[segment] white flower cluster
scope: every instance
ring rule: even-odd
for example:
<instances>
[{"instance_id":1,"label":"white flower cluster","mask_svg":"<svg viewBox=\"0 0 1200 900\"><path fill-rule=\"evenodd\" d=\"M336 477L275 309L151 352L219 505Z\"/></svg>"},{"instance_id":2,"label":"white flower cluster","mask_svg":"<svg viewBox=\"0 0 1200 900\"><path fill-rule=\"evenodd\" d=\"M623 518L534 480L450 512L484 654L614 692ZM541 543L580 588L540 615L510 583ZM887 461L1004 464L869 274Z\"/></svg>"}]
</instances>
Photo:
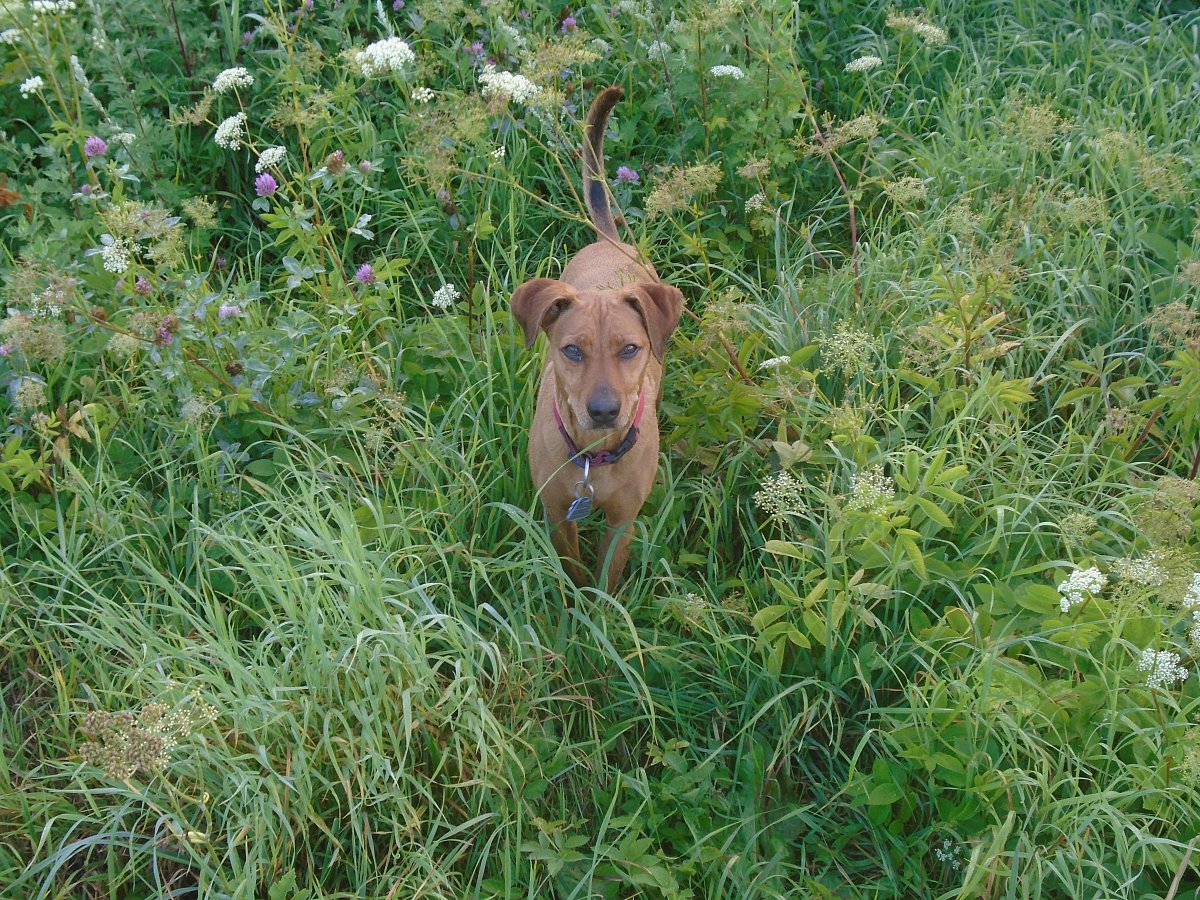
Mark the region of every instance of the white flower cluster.
<instances>
[{"instance_id":1,"label":"white flower cluster","mask_svg":"<svg viewBox=\"0 0 1200 900\"><path fill-rule=\"evenodd\" d=\"M245 67L234 67L225 70L218 74L213 82L212 87L216 93L223 94L235 88L242 87L251 87L254 83L254 77Z\"/></svg>"},{"instance_id":2,"label":"white flower cluster","mask_svg":"<svg viewBox=\"0 0 1200 900\"><path fill-rule=\"evenodd\" d=\"M274 168L279 166L284 160L287 154L286 148L282 146L274 146L266 148L262 151L255 165L255 172L260 174L269 168Z\"/></svg>"},{"instance_id":3,"label":"white flower cluster","mask_svg":"<svg viewBox=\"0 0 1200 900\"><path fill-rule=\"evenodd\" d=\"M742 80L745 76L743 70L737 66L731 65L714 65L709 70L711 75L718 78L727 77L737 80Z\"/></svg>"},{"instance_id":4,"label":"white flower cluster","mask_svg":"<svg viewBox=\"0 0 1200 900\"><path fill-rule=\"evenodd\" d=\"M125 272L130 266L132 253L138 246L129 238L113 239L106 234L102 239L105 244L101 254L105 270L118 274Z\"/></svg>"},{"instance_id":5,"label":"white flower cluster","mask_svg":"<svg viewBox=\"0 0 1200 900\"><path fill-rule=\"evenodd\" d=\"M595 38L590 42L590 46L603 55L607 56L612 50L612 46L608 42L601 38Z\"/></svg>"},{"instance_id":6,"label":"white flower cluster","mask_svg":"<svg viewBox=\"0 0 1200 900\"><path fill-rule=\"evenodd\" d=\"M529 103L542 89L524 76L509 72L499 71L493 66L487 65L479 75L479 81L482 86L482 94L485 98L498 97L522 104Z\"/></svg>"},{"instance_id":7,"label":"white flower cluster","mask_svg":"<svg viewBox=\"0 0 1200 900\"><path fill-rule=\"evenodd\" d=\"M893 480L884 474L881 466L875 466L854 474L847 508L877 512L881 512L886 503L894 498L896 490Z\"/></svg>"},{"instance_id":8,"label":"white flower cluster","mask_svg":"<svg viewBox=\"0 0 1200 900\"><path fill-rule=\"evenodd\" d=\"M34 76L22 82L19 88L21 95L26 98L39 91L44 87L44 80L39 76Z\"/></svg>"},{"instance_id":9,"label":"white flower cluster","mask_svg":"<svg viewBox=\"0 0 1200 900\"><path fill-rule=\"evenodd\" d=\"M412 91L412 98L419 103L426 104L432 101L435 97L435 92L427 86L419 86Z\"/></svg>"},{"instance_id":10,"label":"white flower cluster","mask_svg":"<svg viewBox=\"0 0 1200 900\"><path fill-rule=\"evenodd\" d=\"M1160 587L1166 583L1169 577L1168 573L1157 561L1158 553L1151 553L1137 559L1127 559L1117 560L1112 567L1118 579L1125 582L1147 587Z\"/></svg>"},{"instance_id":11,"label":"white flower cluster","mask_svg":"<svg viewBox=\"0 0 1200 900\"><path fill-rule=\"evenodd\" d=\"M30 9L35 18L40 15L58 15L75 10L77 5L73 0L31 0L30 5Z\"/></svg>"},{"instance_id":12,"label":"white flower cluster","mask_svg":"<svg viewBox=\"0 0 1200 900\"><path fill-rule=\"evenodd\" d=\"M1065 580L1058 585L1057 589L1061 596L1060 601L1060 609L1065 615L1073 607L1084 602L1084 593L1099 594L1107 584L1106 576L1096 567L1092 567L1085 570L1076 570Z\"/></svg>"},{"instance_id":13,"label":"white flower cluster","mask_svg":"<svg viewBox=\"0 0 1200 900\"><path fill-rule=\"evenodd\" d=\"M867 55L858 58L852 61L845 66L845 71L855 73L865 73L877 68L883 64L883 60L879 57L875 55Z\"/></svg>"},{"instance_id":14,"label":"white flower cluster","mask_svg":"<svg viewBox=\"0 0 1200 900\"><path fill-rule=\"evenodd\" d=\"M490 154L493 159L497 160L501 160L505 157L506 149L503 145L501 145L492 150Z\"/></svg>"},{"instance_id":15,"label":"white flower cluster","mask_svg":"<svg viewBox=\"0 0 1200 900\"><path fill-rule=\"evenodd\" d=\"M1192 612L1192 621L1188 634L1189 641L1194 649L1200 650L1200 573L1195 573L1191 583L1184 595L1181 602L1181 607Z\"/></svg>"},{"instance_id":16,"label":"white flower cluster","mask_svg":"<svg viewBox=\"0 0 1200 900\"><path fill-rule=\"evenodd\" d=\"M1147 672L1147 685L1151 688L1172 686L1176 682L1186 679L1188 675L1188 670L1180 665L1180 655L1173 651L1157 651L1147 648L1142 654L1137 667L1139 671Z\"/></svg>"},{"instance_id":17,"label":"white flower cluster","mask_svg":"<svg viewBox=\"0 0 1200 900\"><path fill-rule=\"evenodd\" d=\"M237 149L241 144L243 138L246 121L246 113L240 112L223 121L217 128L214 140L217 145L223 148L231 150Z\"/></svg>"},{"instance_id":18,"label":"white flower cluster","mask_svg":"<svg viewBox=\"0 0 1200 900\"><path fill-rule=\"evenodd\" d=\"M932 45L942 45L946 43L947 39L947 34L945 30L938 26L925 22L919 22L913 26L913 31L926 43Z\"/></svg>"},{"instance_id":19,"label":"white flower cluster","mask_svg":"<svg viewBox=\"0 0 1200 900\"><path fill-rule=\"evenodd\" d=\"M114 134L108 139L110 144L116 144L121 146L128 147L135 142L136 138L135 134L128 132L119 132Z\"/></svg>"},{"instance_id":20,"label":"white flower cluster","mask_svg":"<svg viewBox=\"0 0 1200 900\"><path fill-rule=\"evenodd\" d=\"M0 32L0 44L15 45L21 41L21 32L17 29L7 29Z\"/></svg>"},{"instance_id":21,"label":"white flower cluster","mask_svg":"<svg viewBox=\"0 0 1200 900\"><path fill-rule=\"evenodd\" d=\"M391 37L372 43L363 50L355 52L353 59L364 77L371 77L389 72L399 73L415 62L416 56L407 42L397 37Z\"/></svg>"},{"instance_id":22,"label":"white flower cluster","mask_svg":"<svg viewBox=\"0 0 1200 900\"><path fill-rule=\"evenodd\" d=\"M647 57L652 60L660 60L665 61L671 50L670 45L663 41L656 40L647 47Z\"/></svg>"},{"instance_id":23,"label":"white flower cluster","mask_svg":"<svg viewBox=\"0 0 1200 900\"><path fill-rule=\"evenodd\" d=\"M455 300L459 299L461 295L453 283L447 283L437 290L432 296L430 303L433 307L441 309L447 309L451 307Z\"/></svg>"},{"instance_id":24,"label":"white flower cluster","mask_svg":"<svg viewBox=\"0 0 1200 900\"><path fill-rule=\"evenodd\" d=\"M786 364L790 362L790 356L785 355L781 356L770 358L759 364L759 369L772 369Z\"/></svg>"},{"instance_id":25,"label":"white flower cluster","mask_svg":"<svg viewBox=\"0 0 1200 900\"><path fill-rule=\"evenodd\" d=\"M802 483L789 472L785 470L766 478L761 484L761 488L754 496L754 503L762 510L773 518L782 520L787 515L800 515L805 509Z\"/></svg>"},{"instance_id":26,"label":"white flower cluster","mask_svg":"<svg viewBox=\"0 0 1200 900\"><path fill-rule=\"evenodd\" d=\"M758 211L770 209L765 192L759 192L747 199L745 206L745 210L747 214Z\"/></svg>"}]
</instances>

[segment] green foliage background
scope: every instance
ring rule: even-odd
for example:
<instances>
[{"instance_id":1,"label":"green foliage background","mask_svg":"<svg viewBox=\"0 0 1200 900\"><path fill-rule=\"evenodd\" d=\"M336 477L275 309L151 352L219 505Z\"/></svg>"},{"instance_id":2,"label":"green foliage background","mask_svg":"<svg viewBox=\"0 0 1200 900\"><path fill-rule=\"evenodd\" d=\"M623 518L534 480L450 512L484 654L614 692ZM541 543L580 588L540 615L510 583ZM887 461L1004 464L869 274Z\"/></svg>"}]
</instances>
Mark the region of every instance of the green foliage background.
<instances>
[{"instance_id":1,"label":"green foliage background","mask_svg":"<svg viewBox=\"0 0 1200 900\"><path fill-rule=\"evenodd\" d=\"M82 2L57 8L11 0L0 7L0 261L7 312L0 336L0 895L15 897L1195 897L1200 885L1190 847L1200 828L1196 660L1200 595L1200 240L1196 212L1200 17L1185 4L936 3L921 11L873 3L622 3L571 8L466 3ZM608 176L633 236L690 305L668 355L660 480L641 518L629 576L618 596L569 586L552 551L523 456L540 360L524 350L506 298L525 278L555 273L589 235L578 198L578 117L600 85L626 87L608 136ZM478 77L485 59L542 87L531 105L482 98ZM416 54L400 71L365 78L355 52L395 35ZM256 197L257 154L285 146L272 194ZM1069 603L1058 585L1093 566L1106 584ZM244 111L245 145L219 148L216 126ZM213 78L242 65L254 83L214 95ZM1141 667L1150 652L1189 676ZM434 297L447 284L459 295L447 310Z\"/></svg>"}]
</instances>

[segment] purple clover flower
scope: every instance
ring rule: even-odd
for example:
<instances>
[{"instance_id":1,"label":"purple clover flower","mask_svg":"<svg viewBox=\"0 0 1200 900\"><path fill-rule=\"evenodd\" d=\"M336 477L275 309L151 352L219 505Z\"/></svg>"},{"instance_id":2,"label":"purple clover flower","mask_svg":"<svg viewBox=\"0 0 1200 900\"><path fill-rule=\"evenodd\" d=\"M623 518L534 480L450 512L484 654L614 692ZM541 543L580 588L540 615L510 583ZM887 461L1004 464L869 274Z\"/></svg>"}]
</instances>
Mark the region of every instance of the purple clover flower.
<instances>
[{"instance_id":1,"label":"purple clover flower","mask_svg":"<svg viewBox=\"0 0 1200 900\"><path fill-rule=\"evenodd\" d=\"M170 329L165 326L157 328L157 344L164 346L168 346L173 343L174 337Z\"/></svg>"},{"instance_id":2,"label":"purple clover flower","mask_svg":"<svg viewBox=\"0 0 1200 900\"><path fill-rule=\"evenodd\" d=\"M220 319L225 319L240 316L242 311L240 306L236 304L222 304L218 310L218 315Z\"/></svg>"},{"instance_id":3,"label":"purple clover flower","mask_svg":"<svg viewBox=\"0 0 1200 900\"><path fill-rule=\"evenodd\" d=\"M365 263L356 270L355 279L359 282L365 285L373 284L377 281L377 277L372 267L369 263Z\"/></svg>"},{"instance_id":4,"label":"purple clover flower","mask_svg":"<svg viewBox=\"0 0 1200 900\"><path fill-rule=\"evenodd\" d=\"M152 287L148 280L143 276L139 276L136 280L134 287L134 291L141 296L148 297L152 292Z\"/></svg>"},{"instance_id":5,"label":"purple clover flower","mask_svg":"<svg viewBox=\"0 0 1200 900\"><path fill-rule=\"evenodd\" d=\"M11 353L11 349L10 345L6 344L0 344L0 357L8 357Z\"/></svg>"},{"instance_id":6,"label":"purple clover flower","mask_svg":"<svg viewBox=\"0 0 1200 900\"><path fill-rule=\"evenodd\" d=\"M273 176L268 173L264 172L257 177L255 181L255 188L257 196L262 197L267 197L272 195L278 188L278 184Z\"/></svg>"},{"instance_id":7,"label":"purple clover flower","mask_svg":"<svg viewBox=\"0 0 1200 900\"><path fill-rule=\"evenodd\" d=\"M637 183L641 180L637 171L632 169L627 166L621 166L617 168L615 181L618 183Z\"/></svg>"},{"instance_id":8,"label":"purple clover flower","mask_svg":"<svg viewBox=\"0 0 1200 900\"><path fill-rule=\"evenodd\" d=\"M568 15L561 22L560 30L565 33L575 30L577 27L577 19L572 15Z\"/></svg>"},{"instance_id":9,"label":"purple clover flower","mask_svg":"<svg viewBox=\"0 0 1200 900\"><path fill-rule=\"evenodd\" d=\"M392 7L393 11L399 11L405 7L405 0L393 0Z\"/></svg>"},{"instance_id":10,"label":"purple clover flower","mask_svg":"<svg viewBox=\"0 0 1200 900\"><path fill-rule=\"evenodd\" d=\"M107 151L107 144L103 139L97 136L91 136L86 139L84 147L85 155L89 158L104 156Z\"/></svg>"},{"instance_id":11,"label":"purple clover flower","mask_svg":"<svg viewBox=\"0 0 1200 900\"><path fill-rule=\"evenodd\" d=\"M517 14L519 19L525 20L529 20L531 17L531 12L526 9L522 9Z\"/></svg>"},{"instance_id":12,"label":"purple clover flower","mask_svg":"<svg viewBox=\"0 0 1200 900\"><path fill-rule=\"evenodd\" d=\"M483 43L479 41L476 41L464 49L472 58L475 63L485 55L485 49Z\"/></svg>"}]
</instances>

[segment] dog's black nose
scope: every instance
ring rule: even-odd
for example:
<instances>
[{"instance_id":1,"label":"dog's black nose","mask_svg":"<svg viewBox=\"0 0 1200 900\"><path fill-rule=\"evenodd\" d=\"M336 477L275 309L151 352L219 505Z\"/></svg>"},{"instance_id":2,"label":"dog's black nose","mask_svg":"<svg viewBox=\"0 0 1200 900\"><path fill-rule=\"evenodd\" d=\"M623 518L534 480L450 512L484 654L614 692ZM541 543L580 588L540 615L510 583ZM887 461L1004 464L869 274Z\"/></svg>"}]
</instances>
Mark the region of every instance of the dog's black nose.
<instances>
[{"instance_id":1,"label":"dog's black nose","mask_svg":"<svg viewBox=\"0 0 1200 900\"><path fill-rule=\"evenodd\" d=\"M591 396L587 403L587 411L596 427L607 427L612 425L616 420L620 410L620 400L610 395Z\"/></svg>"}]
</instances>

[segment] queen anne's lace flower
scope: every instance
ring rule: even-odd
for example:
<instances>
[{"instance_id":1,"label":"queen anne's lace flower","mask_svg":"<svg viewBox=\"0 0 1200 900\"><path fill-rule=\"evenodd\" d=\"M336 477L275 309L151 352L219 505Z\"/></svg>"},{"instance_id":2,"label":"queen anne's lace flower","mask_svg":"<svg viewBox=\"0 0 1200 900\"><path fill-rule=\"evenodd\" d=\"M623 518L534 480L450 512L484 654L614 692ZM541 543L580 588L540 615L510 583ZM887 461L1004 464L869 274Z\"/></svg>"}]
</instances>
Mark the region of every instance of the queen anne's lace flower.
<instances>
[{"instance_id":1,"label":"queen anne's lace flower","mask_svg":"<svg viewBox=\"0 0 1200 900\"><path fill-rule=\"evenodd\" d=\"M497 70L494 66L489 65L484 67L479 76L479 81L482 86L481 94L486 98L497 97L523 104L527 103L540 93L541 88L523 75Z\"/></svg>"},{"instance_id":2,"label":"queen anne's lace flower","mask_svg":"<svg viewBox=\"0 0 1200 900\"><path fill-rule=\"evenodd\" d=\"M773 518L781 520L788 516L802 513L805 505L803 495L802 484L790 472L781 471L764 479L760 490L754 494L754 502L764 512Z\"/></svg>"},{"instance_id":3,"label":"queen anne's lace flower","mask_svg":"<svg viewBox=\"0 0 1200 900\"><path fill-rule=\"evenodd\" d=\"M879 67L883 64L883 60L879 57L875 55L868 55L857 58L845 66L845 72L862 73L867 72Z\"/></svg>"},{"instance_id":4,"label":"queen anne's lace flower","mask_svg":"<svg viewBox=\"0 0 1200 900\"><path fill-rule=\"evenodd\" d=\"M878 512L895 496L896 490L895 485L891 478L885 475L881 466L875 466L854 474L847 508Z\"/></svg>"},{"instance_id":5,"label":"queen anne's lace flower","mask_svg":"<svg viewBox=\"0 0 1200 900\"><path fill-rule=\"evenodd\" d=\"M1057 589L1061 596L1060 603L1061 610L1065 615L1073 607L1084 602L1086 592L1095 595L1100 593L1106 585L1107 580L1104 574L1095 566L1084 570L1076 570L1065 580L1058 585Z\"/></svg>"},{"instance_id":6,"label":"queen anne's lace flower","mask_svg":"<svg viewBox=\"0 0 1200 900\"><path fill-rule=\"evenodd\" d=\"M246 121L246 113L240 112L223 121L218 127L214 139L215 143L220 147L231 150L237 149L241 144L243 138Z\"/></svg>"},{"instance_id":7,"label":"queen anne's lace flower","mask_svg":"<svg viewBox=\"0 0 1200 900\"><path fill-rule=\"evenodd\" d=\"M429 303L436 308L443 309L448 309L461 295L453 283L447 283L437 290L433 295Z\"/></svg>"},{"instance_id":8,"label":"queen anne's lace flower","mask_svg":"<svg viewBox=\"0 0 1200 900\"><path fill-rule=\"evenodd\" d=\"M263 173L267 168L276 168L283 162L287 154L286 148L282 146L273 146L263 150L255 166L255 173Z\"/></svg>"},{"instance_id":9,"label":"queen anne's lace flower","mask_svg":"<svg viewBox=\"0 0 1200 900\"><path fill-rule=\"evenodd\" d=\"M125 272L130 266L132 252L136 249L136 245L131 239L123 238L119 239L110 239L111 242L106 243L101 252L103 263L105 270L118 274Z\"/></svg>"},{"instance_id":10,"label":"queen anne's lace flower","mask_svg":"<svg viewBox=\"0 0 1200 900\"><path fill-rule=\"evenodd\" d=\"M790 356L784 355L765 360L759 365L759 369L768 369L775 368L790 362Z\"/></svg>"},{"instance_id":11,"label":"queen anne's lace flower","mask_svg":"<svg viewBox=\"0 0 1200 900\"><path fill-rule=\"evenodd\" d=\"M240 87L251 87L254 83L254 78L248 70L242 67L233 67L225 70L218 74L212 85L214 91L219 94L226 93L232 89Z\"/></svg>"},{"instance_id":12,"label":"queen anne's lace flower","mask_svg":"<svg viewBox=\"0 0 1200 900\"><path fill-rule=\"evenodd\" d=\"M17 29L7 29L0 32L0 44L15 45L21 41L21 32Z\"/></svg>"},{"instance_id":13,"label":"queen anne's lace flower","mask_svg":"<svg viewBox=\"0 0 1200 900\"><path fill-rule=\"evenodd\" d=\"M739 80L745 77L743 70L737 66L731 65L714 65L709 70L711 75L715 77L728 77L734 80Z\"/></svg>"},{"instance_id":14,"label":"queen anne's lace flower","mask_svg":"<svg viewBox=\"0 0 1200 900\"><path fill-rule=\"evenodd\" d=\"M412 92L412 98L419 103L426 104L432 101L435 96L435 92L430 88L426 86L422 86L415 88Z\"/></svg>"},{"instance_id":15,"label":"queen anne's lace flower","mask_svg":"<svg viewBox=\"0 0 1200 900\"><path fill-rule=\"evenodd\" d=\"M21 83L19 90L23 98L28 98L33 94L39 92L44 86L44 80L39 76L34 76Z\"/></svg>"},{"instance_id":16,"label":"queen anne's lace flower","mask_svg":"<svg viewBox=\"0 0 1200 900\"><path fill-rule=\"evenodd\" d=\"M1179 654L1173 651L1157 651L1147 648L1143 652L1137 667L1139 671L1147 672L1147 683L1150 688L1163 687L1170 687L1176 682L1186 679L1188 675L1188 669L1179 665L1180 659Z\"/></svg>"},{"instance_id":17,"label":"queen anne's lace flower","mask_svg":"<svg viewBox=\"0 0 1200 900\"><path fill-rule=\"evenodd\" d=\"M364 49L355 52L353 59L364 77L372 77L389 72L400 73L415 62L416 56L406 41L396 37L391 37L371 44Z\"/></svg>"}]
</instances>

